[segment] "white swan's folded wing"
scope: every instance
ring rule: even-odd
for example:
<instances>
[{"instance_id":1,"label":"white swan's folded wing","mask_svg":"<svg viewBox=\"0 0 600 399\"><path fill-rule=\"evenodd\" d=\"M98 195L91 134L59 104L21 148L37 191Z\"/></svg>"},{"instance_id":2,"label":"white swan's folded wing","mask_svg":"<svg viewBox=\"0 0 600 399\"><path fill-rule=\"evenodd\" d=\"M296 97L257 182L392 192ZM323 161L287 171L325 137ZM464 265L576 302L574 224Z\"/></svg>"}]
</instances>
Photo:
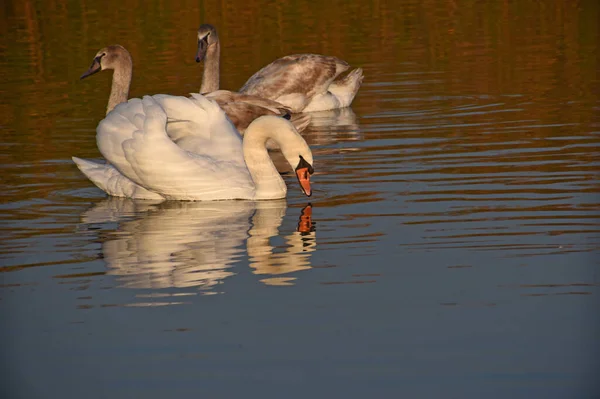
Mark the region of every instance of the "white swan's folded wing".
<instances>
[{"instance_id":1,"label":"white swan's folded wing","mask_svg":"<svg viewBox=\"0 0 600 399\"><path fill-rule=\"evenodd\" d=\"M167 115L167 135L179 146L184 150L199 154L208 153L216 159L236 160L239 164L243 165L241 137L224 112L216 103L199 94L193 93L191 98L166 95L157 95L151 96L162 108Z\"/></svg>"},{"instance_id":2,"label":"white swan's folded wing","mask_svg":"<svg viewBox=\"0 0 600 399\"><path fill-rule=\"evenodd\" d=\"M168 116L167 133L170 138L177 143L181 140L190 137L208 140L210 139L210 127L208 123L208 114L203 108L199 107L193 102L189 98L162 94L152 96Z\"/></svg>"},{"instance_id":3,"label":"white swan's folded wing","mask_svg":"<svg viewBox=\"0 0 600 399\"><path fill-rule=\"evenodd\" d=\"M144 116L141 99L132 99L127 102L119 104L101 121L96 129L97 133L96 137L98 148L102 154L120 173L135 183L140 184L139 178L126 160L123 151L123 143L127 140L132 138L134 133L143 127Z\"/></svg>"},{"instance_id":4,"label":"white swan's folded wing","mask_svg":"<svg viewBox=\"0 0 600 399\"><path fill-rule=\"evenodd\" d=\"M203 109L206 113L207 117L204 122L208 125L211 143L215 147L210 154L217 159L223 158L232 161L232 155L236 157L236 161L244 165L242 146L242 137L225 113L216 102L209 99L197 93L192 93L190 100L198 107ZM203 153L200 151L193 151L197 153Z\"/></svg>"},{"instance_id":5,"label":"white swan's folded wing","mask_svg":"<svg viewBox=\"0 0 600 399\"><path fill-rule=\"evenodd\" d=\"M240 165L241 143L239 136L228 135L227 131L211 131L211 138L206 153L196 154L184 150L171 140L166 132L167 116L159 102L147 95L143 100L144 125L143 130L134 132L132 139L126 141L122 146L128 163L139 179L139 184L167 198L186 200L243 199L253 198L254 185L246 167Z\"/></svg>"}]
</instances>

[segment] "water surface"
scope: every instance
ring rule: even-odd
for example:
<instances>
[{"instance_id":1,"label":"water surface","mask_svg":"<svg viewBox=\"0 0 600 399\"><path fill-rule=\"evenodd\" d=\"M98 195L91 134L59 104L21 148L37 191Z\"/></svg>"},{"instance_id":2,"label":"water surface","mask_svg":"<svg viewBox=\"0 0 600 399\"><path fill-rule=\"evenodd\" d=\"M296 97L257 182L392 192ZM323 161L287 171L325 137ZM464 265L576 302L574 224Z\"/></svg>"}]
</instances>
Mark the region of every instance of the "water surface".
<instances>
[{"instance_id":1,"label":"water surface","mask_svg":"<svg viewBox=\"0 0 600 399\"><path fill-rule=\"evenodd\" d=\"M15 398L240 396L287 397L592 398L598 395L600 200L599 37L600 5L590 2L419 1L318 3L252 0L209 3L112 1L106 3L26 0L7 2L0 10L0 170L3 190L1 238L2 396ZM203 21L217 25L222 43L222 87L236 90L259 67L284 54L311 52L335 55L365 70L365 81L351 109L316 113L305 135L315 155L314 196L303 197L291 172L283 175L290 191L287 200L262 202L160 203L108 198L79 172L69 157L100 158L95 142L95 127L104 114L110 83L108 71L79 82L97 50L114 42L128 47L134 59L133 97L154 93L185 94L199 90L201 68L195 62L195 30Z\"/></svg>"}]
</instances>

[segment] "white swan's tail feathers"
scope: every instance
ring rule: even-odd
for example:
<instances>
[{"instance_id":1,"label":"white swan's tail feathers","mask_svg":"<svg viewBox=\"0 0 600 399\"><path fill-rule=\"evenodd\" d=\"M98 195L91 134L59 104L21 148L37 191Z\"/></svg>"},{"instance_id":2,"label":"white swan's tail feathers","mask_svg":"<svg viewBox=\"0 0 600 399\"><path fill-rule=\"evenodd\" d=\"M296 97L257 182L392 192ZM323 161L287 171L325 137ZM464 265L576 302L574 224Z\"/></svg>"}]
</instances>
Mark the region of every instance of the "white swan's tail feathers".
<instances>
[{"instance_id":1,"label":"white swan's tail feathers","mask_svg":"<svg viewBox=\"0 0 600 399\"><path fill-rule=\"evenodd\" d=\"M362 68L357 68L344 77L336 80L329 85L329 91L336 96L339 101L340 101L341 107L347 107L351 104L362 83L364 77Z\"/></svg>"},{"instance_id":2,"label":"white swan's tail feathers","mask_svg":"<svg viewBox=\"0 0 600 399\"><path fill-rule=\"evenodd\" d=\"M134 199L145 199L160 200L165 198L160 195L150 191L136 184L121 174L111 165L107 163L97 162L74 157L72 159L82 173L89 179L99 188L111 196L126 197Z\"/></svg>"}]
</instances>

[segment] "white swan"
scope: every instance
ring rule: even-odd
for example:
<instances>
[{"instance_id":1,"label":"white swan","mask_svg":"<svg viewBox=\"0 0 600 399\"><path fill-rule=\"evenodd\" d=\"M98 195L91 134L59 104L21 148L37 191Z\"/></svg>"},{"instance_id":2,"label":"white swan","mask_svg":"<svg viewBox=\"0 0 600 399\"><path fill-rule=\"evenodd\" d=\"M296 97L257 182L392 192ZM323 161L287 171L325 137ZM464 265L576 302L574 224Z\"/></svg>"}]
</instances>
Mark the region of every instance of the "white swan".
<instances>
[{"instance_id":1,"label":"white swan","mask_svg":"<svg viewBox=\"0 0 600 399\"><path fill-rule=\"evenodd\" d=\"M292 118L288 115L292 110L274 101L247 94L241 94L220 90L213 93L207 93L208 97L216 101L225 111L241 134L243 134L251 121L263 115L271 115L286 116L291 119L298 131L303 131L310 122L310 117L302 118L296 117ZM131 54L121 45L112 45L99 50L95 56L90 67L80 78L83 79L103 70L114 70L113 75L111 91L106 112L108 114L116 105L127 101L132 78L133 64Z\"/></svg>"},{"instance_id":2,"label":"white swan","mask_svg":"<svg viewBox=\"0 0 600 399\"><path fill-rule=\"evenodd\" d=\"M363 80L363 72L361 68L357 68L344 77L339 76L349 68L348 63L336 57L313 54L299 54L287 56L277 59L254 74L243 86L238 92L278 102L291 109L293 113L304 112L321 111L346 107L351 104ZM204 24L199 27L197 35L198 39L197 62L204 60L204 67L201 93L219 90L219 81L220 45L218 35L215 27L209 24Z\"/></svg>"},{"instance_id":3,"label":"white swan","mask_svg":"<svg viewBox=\"0 0 600 399\"><path fill-rule=\"evenodd\" d=\"M192 98L163 95L148 96L117 105L97 127L97 147L110 164L102 164L73 157L74 161L83 173L99 187L110 195L133 198L150 199L194 200L199 201L237 199L249 199L256 200L285 198L287 190L285 183L277 171L265 148L267 140L273 139L281 148L282 154L295 171L302 190L307 196L311 196L310 176L313 172L313 157L308 145L288 120L273 116L263 116L252 122L248 128L243 140L220 107L214 102L198 94L192 94ZM167 133L167 117L176 120L168 125L191 124L196 128L195 135L188 139L194 143L194 152L187 151L173 141ZM191 121L179 119L177 112L196 117Z\"/></svg>"}]
</instances>

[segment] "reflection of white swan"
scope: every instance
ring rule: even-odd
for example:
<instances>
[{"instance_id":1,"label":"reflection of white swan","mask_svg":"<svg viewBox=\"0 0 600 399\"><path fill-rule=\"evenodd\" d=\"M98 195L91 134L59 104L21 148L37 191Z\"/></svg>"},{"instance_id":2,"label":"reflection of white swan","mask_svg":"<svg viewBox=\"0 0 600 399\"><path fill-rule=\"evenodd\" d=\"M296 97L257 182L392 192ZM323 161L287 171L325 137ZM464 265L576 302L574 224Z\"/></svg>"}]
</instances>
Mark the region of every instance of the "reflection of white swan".
<instances>
[{"instance_id":1,"label":"reflection of white swan","mask_svg":"<svg viewBox=\"0 0 600 399\"><path fill-rule=\"evenodd\" d=\"M117 276L122 285L129 288L151 288L155 289L197 287L207 293L215 293L214 288L225 279L235 274L231 267L244 253L244 245L246 241L253 267L261 274L267 273L271 264L290 265L273 271L273 275L311 268L309 254L315 247L310 215L303 211L302 222L293 233L283 239L289 244L283 248L284 253L274 254L269 239L278 235L278 229L286 212L286 200L270 201L166 202L150 205L146 201L138 202L132 200L112 197L105 200L83 214L82 221L86 223L118 222L120 227L102 243L103 256L108 268L108 274Z\"/></svg>"},{"instance_id":2,"label":"reflection of white swan","mask_svg":"<svg viewBox=\"0 0 600 399\"><path fill-rule=\"evenodd\" d=\"M325 111L312 112L311 115L312 120L311 125L313 127L334 127L337 129L346 129L357 130L358 127L356 119L356 115L352 109L348 107L344 108Z\"/></svg>"},{"instance_id":3,"label":"reflection of white swan","mask_svg":"<svg viewBox=\"0 0 600 399\"><path fill-rule=\"evenodd\" d=\"M262 209L256 213L252 220L253 226L249 232L250 236L247 242L248 254L255 274L278 276L311 268L309 255L316 249L316 238L311 217L312 207L308 205L302 210L297 229L291 234L284 237L285 243L284 252L274 252L270 244L270 238L277 236L280 223L273 223L274 220L282 220L284 209ZM260 281L268 285L290 285L294 277L266 277Z\"/></svg>"},{"instance_id":4,"label":"reflection of white swan","mask_svg":"<svg viewBox=\"0 0 600 399\"><path fill-rule=\"evenodd\" d=\"M351 108L343 108L334 110L315 112L311 113L312 118L310 131L304 133L304 139L312 146L320 146L349 141L359 141L363 139L357 119L356 115Z\"/></svg>"},{"instance_id":5,"label":"reflection of white swan","mask_svg":"<svg viewBox=\"0 0 600 399\"><path fill-rule=\"evenodd\" d=\"M359 126L356 115L350 107L345 108L325 111L314 112L310 113L311 117L311 124L308 129L303 132L302 136L311 148L318 147L312 150L317 157L325 155L336 154L346 151L356 151L357 149L352 143L348 144L346 142L358 142L363 140L364 138ZM277 170L281 173L291 171L289 164L280 152L271 152L270 155L274 163ZM328 146L332 144L343 144L338 146Z\"/></svg>"},{"instance_id":6,"label":"reflection of white swan","mask_svg":"<svg viewBox=\"0 0 600 399\"><path fill-rule=\"evenodd\" d=\"M121 222L128 217L139 217L140 214L148 212L155 209L157 205L163 203L165 200L154 200L136 201L115 197L109 197L82 213L81 218L83 224L89 224L113 222Z\"/></svg>"}]
</instances>

